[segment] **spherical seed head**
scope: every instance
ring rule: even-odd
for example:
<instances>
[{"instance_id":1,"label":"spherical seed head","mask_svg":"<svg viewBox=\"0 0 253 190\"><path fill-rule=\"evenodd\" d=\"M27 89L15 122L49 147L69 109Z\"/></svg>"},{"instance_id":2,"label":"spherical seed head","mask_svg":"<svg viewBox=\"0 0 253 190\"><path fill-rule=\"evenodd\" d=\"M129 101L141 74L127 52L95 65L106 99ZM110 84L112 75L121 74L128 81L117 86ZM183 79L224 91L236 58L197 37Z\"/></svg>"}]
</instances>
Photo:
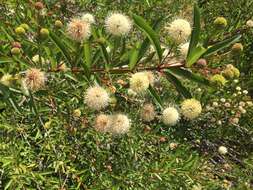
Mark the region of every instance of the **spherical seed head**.
<instances>
[{"instance_id":1,"label":"spherical seed head","mask_svg":"<svg viewBox=\"0 0 253 190\"><path fill-rule=\"evenodd\" d=\"M112 125L110 131L111 133L116 135L119 134L124 134L128 132L130 128L131 124L130 125L130 121L126 115L121 114L117 114L112 116Z\"/></svg>"},{"instance_id":2,"label":"spherical seed head","mask_svg":"<svg viewBox=\"0 0 253 190\"><path fill-rule=\"evenodd\" d=\"M109 97L108 92L107 94L106 90L99 86L93 86L88 88L85 94L85 98L84 98L86 105L90 108L94 110L100 110L108 106L110 98Z\"/></svg>"},{"instance_id":3,"label":"spherical seed head","mask_svg":"<svg viewBox=\"0 0 253 190\"><path fill-rule=\"evenodd\" d=\"M181 45L180 45L179 49L182 56L185 58L187 57L189 46L189 42L185 43Z\"/></svg>"},{"instance_id":4,"label":"spherical seed head","mask_svg":"<svg viewBox=\"0 0 253 190\"><path fill-rule=\"evenodd\" d=\"M49 36L49 30L45 28L41 28L40 33L41 37L46 38Z\"/></svg>"},{"instance_id":5,"label":"spherical seed head","mask_svg":"<svg viewBox=\"0 0 253 190\"><path fill-rule=\"evenodd\" d=\"M34 5L35 9L40 10L44 8L44 4L41 2L36 2Z\"/></svg>"},{"instance_id":6,"label":"spherical seed head","mask_svg":"<svg viewBox=\"0 0 253 190\"><path fill-rule=\"evenodd\" d=\"M233 69L227 68L222 72L222 75L228 79L233 79L234 78L234 74Z\"/></svg>"},{"instance_id":7,"label":"spherical seed head","mask_svg":"<svg viewBox=\"0 0 253 190\"><path fill-rule=\"evenodd\" d=\"M45 86L46 77L44 71L43 73L40 69L32 68L26 71L25 84L27 88L33 91L36 91L40 89Z\"/></svg>"},{"instance_id":8,"label":"spherical seed head","mask_svg":"<svg viewBox=\"0 0 253 190\"><path fill-rule=\"evenodd\" d=\"M165 28L168 32L171 38L177 43L182 43L186 41L189 37L191 33L191 28L190 24L187 20L181 19L177 19L170 23L168 27L165 27Z\"/></svg>"},{"instance_id":9,"label":"spherical seed head","mask_svg":"<svg viewBox=\"0 0 253 190\"><path fill-rule=\"evenodd\" d=\"M83 20L88 23L90 24L94 24L95 23L95 19L93 15L89 13L86 13L82 15L82 20Z\"/></svg>"},{"instance_id":10,"label":"spherical seed head","mask_svg":"<svg viewBox=\"0 0 253 190\"><path fill-rule=\"evenodd\" d=\"M140 116L143 121L148 122L149 122L155 119L156 114L155 109L153 105L154 104L147 103L149 104L145 104L142 109L140 113Z\"/></svg>"},{"instance_id":11,"label":"spherical seed head","mask_svg":"<svg viewBox=\"0 0 253 190\"><path fill-rule=\"evenodd\" d=\"M110 116L103 114L101 114L96 117L94 127L96 131L103 132L103 133L105 132L109 132L111 127L111 116Z\"/></svg>"},{"instance_id":12,"label":"spherical seed head","mask_svg":"<svg viewBox=\"0 0 253 190\"><path fill-rule=\"evenodd\" d=\"M227 81L226 80L223 76L219 74L216 74L212 76L210 80L211 83L219 86L224 86L225 85Z\"/></svg>"},{"instance_id":13,"label":"spherical seed head","mask_svg":"<svg viewBox=\"0 0 253 190\"><path fill-rule=\"evenodd\" d=\"M90 24L86 22L81 19L72 19L68 25L67 28L67 32L69 36L69 37L76 41L81 42L85 39L87 39L90 35L91 31L90 26Z\"/></svg>"},{"instance_id":14,"label":"spherical seed head","mask_svg":"<svg viewBox=\"0 0 253 190\"><path fill-rule=\"evenodd\" d=\"M63 26L63 24L60 20L56 20L55 23L55 27L60 28L64 27Z\"/></svg>"},{"instance_id":15,"label":"spherical seed head","mask_svg":"<svg viewBox=\"0 0 253 190\"><path fill-rule=\"evenodd\" d=\"M223 29L227 27L227 20L223 17L217 17L214 22L215 27L218 29Z\"/></svg>"},{"instance_id":16,"label":"spherical seed head","mask_svg":"<svg viewBox=\"0 0 253 190\"><path fill-rule=\"evenodd\" d=\"M250 28L253 28L253 20L249 20L246 22L246 26Z\"/></svg>"},{"instance_id":17,"label":"spherical seed head","mask_svg":"<svg viewBox=\"0 0 253 190\"><path fill-rule=\"evenodd\" d=\"M116 36L120 36L128 34L132 28L132 23L130 19L126 16L120 13L115 13L108 15L105 21L105 25L107 32L111 34Z\"/></svg>"},{"instance_id":18,"label":"spherical seed head","mask_svg":"<svg viewBox=\"0 0 253 190\"><path fill-rule=\"evenodd\" d=\"M11 49L11 51L12 55L19 55L21 52L20 48L15 47Z\"/></svg>"},{"instance_id":19,"label":"spherical seed head","mask_svg":"<svg viewBox=\"0 0 253 190\"><path fill-rule=\"evenodd\" d=\"M7 73L8 74L4 74L1 78L0 83L4 84L6 86L10 86L12 79L12 75L11 75Z\"/></svg>"},{"instance_id":20,"label":"spherical seed head","mask_svg":"<svg viewBox=\"0 0 253 190\"><path fill-rule=\"evenodd\" d=\"M130 89L131 89L137 93L142 93L148 89L149 85L150 84L149 79L146 73L144 72L139 72L134 74L133 74L130 79Z\"/></svg>"},{"instance_id":21,"label":"spherical seed head","mask_svg":"<svg viewBox=\"0 0 253 190\"><path fill-rule=\"evenodd\" d=\"M225 146L221 146L218 148L218 152L222 155L228 154L227 153L228 151L226 147Z\"/></svg>"},{"instance_id":22,"label":"spherical seed head","mask_svg":"<svg viewBox=\"0 0 253 190\"><path fill-rule=\"evenodd\" d=\"M20 26L15 29L15 33L19 35L24 35L26 31L25 30L23 27Z\"/></svg>"},{"instance_id":23,"label":"spherical seed head","mask_svg":"<svg viewBox=\"0 0 253 190\"><path fill-rule=\"evenodd\" d=\"M202 111L202 107L200 102L198 100L191 98L193 99L188 99L184 100L181 104L181 112L184 117L190 120L192 120L196 118L200 115Z\"/></svg>"},{"instance_id":24,"label":"spherical seed head","mask_svg":"<svg viewBox=\"0 0 253 190\"><path fill-rule=\"evenodd\" d=\"M78 118L79 117L81 116L81 110L79 109L75 109L73 112L73 116Z\"/></svg>"},{"instance_id":25,"label":"spherical seed head","mask_svg":"<svg viewBox=\"0 0 253 190\"><path fill-rule=\"evenodd\" d=\"M25 29L25 30L29 30L29 28L28 24L22 23L24 24L22 24L19 26Z\"/></svg>"},{"instance_id":26,"label":"spherical seed head","mask_svg":"<svg viewBox=\"0 0 253 190\"><path fill-rule=\"evenodd\" d=\"M243 45L240 43L235 43L232 47L231 51L232 49L232 53L237 54L241 53L243 50Z\"/></svg>"},{"instance_id":27,"label":"spherical seed head","mask_svg":"<svg viewBox=\"0 0 253 190\"><path fill-rule=\"evenodd\" d=\"M199 59L196 63L197 65L203 68L207 66L207 62L206 59L200 58L202 59Z\"/></svg>"},{"instance_id":28,"label":"spherical seed head","mask_svg":"<svg viewBox=\"0 0 253 190\"><path fill-rule=\"evenodd\" d=\"M173 107L169 107L167 108L163 111L162 118L164 124L167 125L173 126L176 125L180 118L180 117L179 113L177 109Z\"/></svg>"}]
</instances>

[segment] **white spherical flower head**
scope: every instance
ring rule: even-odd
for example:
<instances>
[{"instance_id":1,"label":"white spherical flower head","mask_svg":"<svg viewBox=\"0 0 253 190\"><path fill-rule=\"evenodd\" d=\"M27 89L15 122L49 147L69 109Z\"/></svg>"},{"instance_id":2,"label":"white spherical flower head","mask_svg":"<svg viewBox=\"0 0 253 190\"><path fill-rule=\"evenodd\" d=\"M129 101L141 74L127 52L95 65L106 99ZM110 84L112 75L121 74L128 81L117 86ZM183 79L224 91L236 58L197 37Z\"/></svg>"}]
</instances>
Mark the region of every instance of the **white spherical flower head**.
<instances>
[{"instance_id":1,"label":"white spherical flower head","mask_svg":"<svg viewBox=\"0 0 253 190\"><path fill-rule=\"evenodd\" d=\"M94 24L95 23L95 19L93 15L89 13L84 13L86 14L83 14L81 18L83 18L81 19L90 24Z\"/></svg>"},{"instance_id":2,"label":"white spherical flower head","mask_svg":"<svg viewBox=\"0 0 253 190\"><path fill-rule=\"evenodd\" d=\"M113 13L106 18L105 25L107 32L113 34L111 35L120 36L125 35L129 33L132 28L132 23L130 19L126 16L122 14L118 13Z\"/></svg>"},{"instance_id":3,"label":"white spherical flower head","mask_svg":"<svg viewBox=\"0 0 253 190\"><path fill-rule=\"evenodd\" d=\"M112 116L112 126L110 130L111 133L116 135L117 134L124 134L128 132L130 128L131 124L130 125L130 121L126 115L121 114L117 114Z\"/></svg>"},{"instance_id":4,"label":"white spherical flower head","mask_svg":"<svg viewBox=\"0 0 253 190\"><path fill-rule=\"evenodd\" d=\"M202 107L200 102L198 100L194 99L187 99L183 101L181 105L181 109L182 115L186 118L191 120L196 118L200 115L202 111Z\"/></svg>"},{"instance_id":5,"label":"white spherical flower head","mask_svg":"<svg viewBox=\"0 0 253 190\"><path fill-rule=\"evenodd\" d=\"M155 116L156 114L154 106L152 104L148 103L149 104L145 104L142 109L140 113L141 119L146 122L149 122L155 119Z\"/></svg>"},{"instance_id":6,"label":"white spherical flower head","mask_svg":"<svg viewBox=\"0 0 253 190\"><path fill-rule=\"evenodd\" d=\"M102 132L104 133L109 131L111 126L111 116L105 115L106 114L101 114L97 116L95 120L94 129L95 127L96 131Z\"/></svg>"},{"instance_id":7,"label":"white spherical flower head","mask_svg":"<svg viewBox=\"0 0 253 190\"><path fill-rule=\"evenodd\" d=\"M182 56L185 58L187 57L189 46L189 42L185 43L181 45L180 45L179 49Z\"/></svg>"},{"instance_id":8,"label":"white spherical flower head","mask_svg":"<svg viewBox=\"0 0 253 190\"><path fill-rule=\"evenodd\" d=\"M81 42L85 39L87 39L90 35L91 31L90 27L90 23L83 21L85 20L75 18L71 20L67 27L67 32L70 38L71 38L76 41Z\"/></svg>"},{"instance_id":9,"label":"white spherical flower head","mask_svg":"<svg viewBox=\"0 0 253 190\"><path fill-rule=\"evenodd\" d=\"M186 41L189 37L191 33L191 28L190 24L187 20L181 19L176 19L172 23L171 22L169 26L165 28L169 33L170 37L177 43L181 43Z\"/></svg>"},{"instance_id":10,"label":"white spherical flower head","mask_svg":"<svg viewBox=\"0 0 253 190\"><path fill-rule=\"evenodd\" d=\"M25 86L26 84L27 88L33 91L36 91L42 88L45 84L46 78L45 73L40 70L41 69L32 68L28 70L27 69L25 78L24 82L25 80Z\"/></svg>"},{"instance_id":11,"label":"white spherical flower head","mask_svg":"<svg viewBox=\"0 0 253 190\"><path fill-rule=\"evenodd\" d=\"M222 155L228 154L227 153L228 151L226 147L225 146L221 146L218 148L218 152Z\"/></svg>"},{"instance_id":12,"label":"white spherical flower head","mask_svg":"<svg viewBox=\"0 0 253 190\"><path fill-rule=\"evenodd\" d=\"M96 86L88 88L85 94L85 102L88 107L94 110L100 110L108 106L109 102L110 99L108 94L106 90L99 86Z\"/></svg>"},{"instance_id":13,"label":"white spherical flower head","mask_svg":"<svg viewBox=\"0 0 253 190\"><path fill-rule=\"evenodd\" d=\"M246 24L249 28L253 28L253 20L248 20L246 23Z\"/></svg>"},{"instance_id":14,"label":"white spherical flower head","mask_svg":"<svg viewBox=\"0 0 253 190\"><path fill-rule=\"evenodd\" d=\"M179 113L177 109L173 107L169 107L167 108L163 111L162 118L164 124L167 125L173 126L176 125L180 118L180 117Z\"/></svg>"},{"instance_id":15,"label":"white spherical flower head","mask_svg":"<svg viewBox=\"0 0 253 190\"><path fill-rule=\"evenodd\" d=\"M147 90L149 86L150 82L148 77L146 73L144 72L139 72L134 74L133 74L130 79L130 89L131 89L137 93L141 93Z\"/></svg>"}]
</instances>

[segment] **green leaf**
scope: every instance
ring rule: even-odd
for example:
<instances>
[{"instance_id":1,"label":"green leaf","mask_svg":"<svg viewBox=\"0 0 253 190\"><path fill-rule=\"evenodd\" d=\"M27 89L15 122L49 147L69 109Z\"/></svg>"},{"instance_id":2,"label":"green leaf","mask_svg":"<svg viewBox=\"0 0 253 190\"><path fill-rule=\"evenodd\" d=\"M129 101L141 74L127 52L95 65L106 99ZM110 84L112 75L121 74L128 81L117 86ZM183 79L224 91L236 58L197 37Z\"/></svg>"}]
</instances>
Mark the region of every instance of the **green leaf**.
<instances>
[{"instance_id":1,"label":"green leaf","mask_svg":"<svg viewBox=\"0 0 253 190\"><path fill-rule=\"evenodd\" d=\"M139 53L140 43L138 42L137 41L136 46L134 49L133 48L130 55L129 66L129 67L131 70L134 69L138 61L138 57Z\"/></svg>"},{"instance_id":2,"label":"green leaf","mask_svg":"<svg viewBox=\"0 0 253 190\"><path fill-rule=\"evenodd\" d=\"M200 75L193 73L190 71L180 67L176 67L168 69L174 74L188 79L195 82L205 85L209 86L210 85L210 81L209 80L205 78Z\"/></svg>"},{"instance_id":3,"label":"green leaf","mask_svg":"<svg viewBox=\"0 0 253 190\"><path fill-rule=\"evenodd\" d=\"M135 23L140 29L141 30L145 33L151 42L154 46L160 62L161 62L162 58L162 50L160 44L159 38L157 34L148 24L143 18L139 16L134 14L133 17L133 19Z\"/></svg>"},{"instance_id":4,"label":"green leaf","mask_svg":"<svg viewBox=\"0 0 253 190\"><path fill-rule=\"evenodd\" d=\"M142 58L148 49L150 45L150 41L148 37L143 41L143 42L141 46L139 51L139 55L137 56L139 56L138 61L139 62ZM154 22L152 26L153 30L155 30L156 31L159 27L161 23L161 22L163 19L163 17L161 17L155 21Z\"/></svg>"},{"instance_id":5,"label":"green leaf","mask_svg":"<svg viewBox=\"0 0 253 190\"><path fill-rule=\"evenodd\" d=\"M194 48L190 55L187 57L186 64L187 67L191 67L206 51L206 49L205 48L201 46L196 46L198 47Z\"/></svg>"},{"instance_id":6,"label":"green leaf","mask_svg":"<svg viewBox=\"0 0 253 190\"><path fill-rule=\"evenodd\" d=\"M88 41L87 40L84 44L84 54L85 62L88 68L90 69L92 65L91 58L91 57L90 42Z\"/></svg>"},{"instance_id":7,"label":"green leaf","mask_svg":"<svg viewBox=\"0 0 253 190\"><path fill-rule=\"evenodd\" d=\"M50 37L57 47L59 48L63 55L69 63L71 66L71 58L69 53L65 46L58 37L59 36L56 36L51 30L50 32Z\"/></svg>"},{"instance_id":8,"label":"green leaf","mask_svg":"<svg viewBox=\"0 0 253 190\"><path fill-rule=\"evenodd\" d=\"M197 46L199 42L201 28L200 17L200 12L199 8L197 4L195 4L194 7L194 19L193 19L194 21L191 37L189 48L188 55L188 57L191 53Z\"/></svg>"},{"instance_id":9,"label":"green leaf","mask_svg":"<svg viewBox=\"0 0 253 190\"><path fill-rule=\"evenodd\" d=\"M174 76L172 72L168 69L163 72L166 74L166 78L175 86L176 90L186 98L192 98L192 95L191 94L187 89L176 76Z\"/></svg>"},{"instance_id":10,"label":"green leaf","mask_svg":"<svg viewBox=\"0 0 253 190\"><path fill-rule=\"evenodd\" d=\"M149 86L148 90L150 94L153 98L157 106L159 106L162 111L163 108L163 104L161 98L156 91L152 86Z\"/></svg>"},{"instance_id":11,"label":"green leaf","mask_svg":"<svg viewBox=\"0 0 253 190\"><path fill-rule=\"evenodd\" d=\"M216 53L217 52L223 49L236 42L241 38L241 35L238 35L234 36L230 38L223 41L217 43L207 49L207 50L203 55L203 56L207 57L205 56L209 56Z\"/></svg>"}]
</instances>

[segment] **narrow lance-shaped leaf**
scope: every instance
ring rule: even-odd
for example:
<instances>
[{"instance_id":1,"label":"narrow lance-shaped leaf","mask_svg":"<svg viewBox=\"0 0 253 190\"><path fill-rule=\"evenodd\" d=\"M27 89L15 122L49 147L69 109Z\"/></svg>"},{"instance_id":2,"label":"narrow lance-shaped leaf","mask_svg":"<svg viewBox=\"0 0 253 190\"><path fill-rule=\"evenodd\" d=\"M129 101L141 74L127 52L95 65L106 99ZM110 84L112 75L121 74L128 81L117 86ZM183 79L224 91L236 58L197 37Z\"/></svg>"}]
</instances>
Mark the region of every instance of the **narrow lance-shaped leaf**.
<instances>
[{"instance_id":1,"label":"narrow lance-shaped leaf","mask_svg":"<svg viewBox=\"0 0 253 190\"><path fill-rule=\"evenodd\" d=\"M189 67L193 65L206 51L206 50L205 48L201 46L197 46L191 53L187 58L186 62L186 66Z\"/></svg>"},{"instance_id":2,"label":"narrow lance-shaped leaf","mask_svg":"<svg viewBox=\"0 0 253 190\"><path fill-rule=\"evenodd\" d=\"M170 72L170 69L169 71L168 69L163 72L166 74L166 78L175 86L176 90L186 98L191 98L192 96L191 94L187 89L176 76L172 75L174 74Z\"/></svg>"},{"instance_id":3,"label":"narrow lance-shaped leaf","mask_svg":"<svg viewBox=\"0 0 253 190\"><path fill-rule=\"evenodd\" d=\"M241 35L237 35L235 36L234 36L230 38L223 41L217 43L208 48L206 52L202 55L204 56L207 57L205 56L209 56L216 53L221 50L238 41L241 37Z\"/></svg>"},{"instance_id":4,"label":"narrow lance-shaped leaf","mask_svg":"<svg viewBox=\"0 0 253 190\"><path fill-rule=\"evenodd\" d=\"M69 53L62 42L61 41L51 30L50 32L50 37L57 47L59 48L63 55L69 63L71 66L71 58Z\"/></svg>"},{"instance_id":5,"label":"narrow lance-shaped leaf","mask_svg":"<svg viewBox=\"0 0 253 190\"><path fill-rule=\"evenodd\" d=\"M156 91L152 86L151 87L150 85L148 90L150 94L154 100L156 105L160 107L161 111L163 108L163 104L161 98Z\"/></svg>"},{"instance_id":6,"label":"narrow lance-shaped leaf","mask_svg":"<svg viewBox=\"0 0 253 190\"><path fill-rule=\"evenodd\" d=\"M140 44L141 43L137 43L135 48L133 49L132 50L130 55L129 66L129 67L131 70L134 69L135 65L136 66L138 59Z\"/></svg>"},{"instance_id":7,"label":"narrow lance-shaped leaf","mask_svg":"<svg viewBox=\"0 0 253 190\"><path fill-rule=\"evenodd\" d=\"M191 53L197 46L199 42L201 28L200 17L200 12L199 8L197 4L195 4L194 9L194 17L193 21L194 19L193 27L192 31L191 38L189 46L188 55L187 55L188 57Z\"/></svg>"},{"instance_id":8,"label":"narrow lance-shaped leaf","mask_svg":"<svg viewBox=\"0 0 253 190\"><path fill-rule=\"evenodd\" d=\"M175 68L170 68L170 71L176 75L180 76L195 82L205 85L209 86L210 84L209 80L205 78L200 75L193 73L191 71L184 69L180 67L173 67Z\"/></svg>"},{"instance_id":9,"label":"narrow lance-shaped leaf","mask_svg":"<svg viewBox=\"0 0 253 190\"><path fill-rule=\"evenodd\" d=\"M161 62L162 58L162 50L160 44L159 38L157 34L148 24L143 18L139 16L134 14L133 17L133 19L135 23L147 36L151 42L154 46L160 62Z\"/></svg>"},{"instance_id":10,"label":"narrow lance-shaped leaf","mask_svg":"<svg viewBox=\"0 0 253 190\"><path fill-rule=\"evenodd\" d=\"M84 43L84 56L87 67L90 69L92 65L90 64L92 64L91 60L91 56L90 43L91 42L87 41Z\"/></svg>"}]
</instances>

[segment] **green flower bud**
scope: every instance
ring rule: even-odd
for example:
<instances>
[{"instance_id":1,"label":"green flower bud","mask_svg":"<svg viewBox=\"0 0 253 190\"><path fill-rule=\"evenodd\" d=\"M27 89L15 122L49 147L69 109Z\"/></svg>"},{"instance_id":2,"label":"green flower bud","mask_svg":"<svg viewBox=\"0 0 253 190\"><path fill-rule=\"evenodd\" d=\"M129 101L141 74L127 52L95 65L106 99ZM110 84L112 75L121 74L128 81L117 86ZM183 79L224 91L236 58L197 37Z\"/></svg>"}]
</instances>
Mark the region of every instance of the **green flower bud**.
<instances>
[{"instance_id":1,"label":"green flower bud","mask_svg":"<svg viewBox=\"0 0 253 190\"><path fill-rule=\"evenodd\" d=\"M16 34L20 35L24 35L26 31L25 30L23 27L20 26L15 29Z\"/></svg>"},{"instance_id":2,"label":"green flower bud","mask_svg":"<svg viewBox=\"0 0 253 190\"><path fill-rule=\"evenodd\" d=\"M21 52L20 48L15 47L11 49L11 51L12 55L19 55Z\"/></svg>"},{"instance_id":3,"label":"green flower bud","mask_svg":"<svg viewBox=\"0 0 253 190\"><path fill-rule=\"evenodd\" d=\"M26 24L24 23L19 26L25 29L25 30L29 30L29 26Z\"/></svg>"},{"instance_id":4,"label":"green flower bud","mask_svg":"<svg viewBox=\"0 0 253 190\"><path fill-rule=\"evenodd\" d=\"M217 17L214 22L215 27L218 29L223 29L227 27L227 20L223 17Z\"/></svg>"},{"instance_id":5,"label":"green flower bud","mask_svg":"<svg viewBox=\"0 0 253 190\"><path fill-rule=\"evenodd\" d=\"M60 20L56 20L55 23L55 27L60 28L64 27L63 26L63 24Z\"/></svg>"},{"instance_id":6,"label":"green flower bud","mask_svg":"<svg viewBox=\"0 0 253 190\"><path fill-rule=\"evenodd\" d=\"M49 36L49 30L45 28L42 28L40 31L40 33L41 37L46 38Z\"/></svg>"},{"instance_id":7,"label":"green flower bud","mask_svg":"<svg viewBox=\"0 0 253 190\"><path fill-rule=\"evenodd\" d=\"M78 118L79 117L81 116L81 110L79 109L75 109L73 112L73 116Z\"/></svg>"},{"instance_id":8,"label":"green flower bud","mask_svg":"<svg viewBox=\"0 0 253 190\"><path fill-rule=\"evenodd\" d=\"M237 54L241 53L243 50L243 45L240 43L235 43L232 47L232 53Z\"/></svg>"},{"instance_id":9,"label":"green flower bud","mask_svg":"<svg viewBox=\"0 0 253 190\"><path fill-rule=\"evenodd\" d=\"M233 70L235 78L239 78L240 77L240 73L239 69L235 68Z\"/></svg>"},{"instance_id":10,"label":"green flower bud","mask_svg":"<svg viewBox=\"0 0 253 190\"><path fill-rule=\"evenodd\" d=\"M227 81L226 80L222 75L218 74L217 74L213 76L212 76L210 80L211 83L216 85L223 86L225 85Z\"/></svg>"}]
</instances>

